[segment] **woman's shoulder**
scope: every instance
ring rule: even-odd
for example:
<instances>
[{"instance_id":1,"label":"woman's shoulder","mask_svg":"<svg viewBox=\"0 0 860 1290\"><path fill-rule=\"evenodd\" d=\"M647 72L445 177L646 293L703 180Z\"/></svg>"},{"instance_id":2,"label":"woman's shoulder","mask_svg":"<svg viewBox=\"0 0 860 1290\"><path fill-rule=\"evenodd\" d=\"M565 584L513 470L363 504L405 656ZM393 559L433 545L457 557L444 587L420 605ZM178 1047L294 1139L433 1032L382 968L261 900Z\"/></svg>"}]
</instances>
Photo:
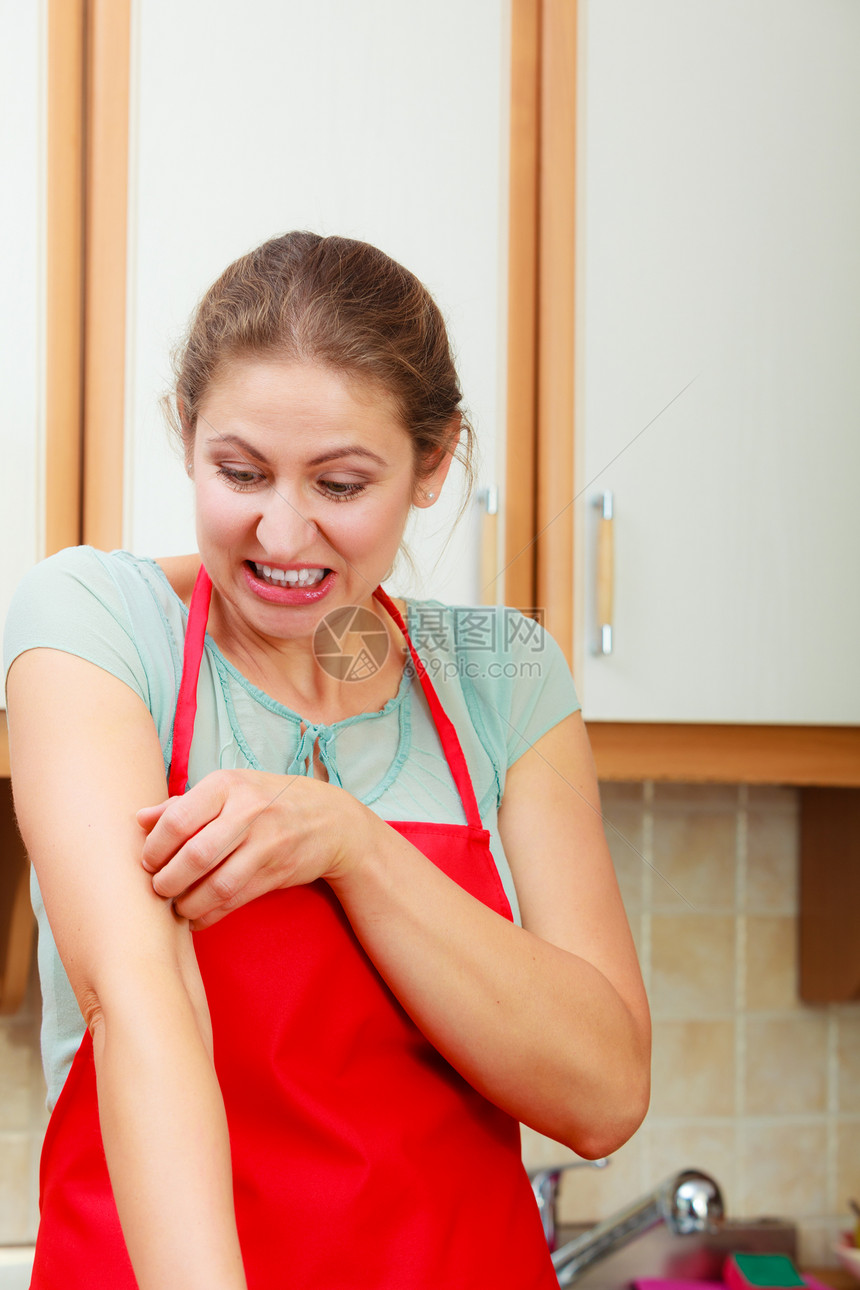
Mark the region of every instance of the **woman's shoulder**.
<instances>
[{"instance_id":1,"label":"woman's shoulder","mask_svg":"<svg viewBox=\"0 0 860 1290\"><path fill-rule=\"evenodd\" d=\"M6 670L24 650L40 647L55 648L80 655L127 679L134 673L137 688L144 688L143 672L149 672L154 661L162 663L177 652L177 638L182 636L183 606L157 562L120 550L105 552L86 545L63 549L34 566L16 588L5 623L4 650Z\"/></svg>"},{"instance_id":2,"label":"woman's shoulder","mask_svg":"<svg viewBox=\"0 0 860 1290\"><path fill-rule=\"evenodd\" d=\"M80 586L84 591L115 583L133 584L148 579L158 567L154 560L139 557L124 549L105 551L87 545L63 548L35 564L24 576L18 587L26 590L33 586L45 587Z\"/></svg>"},{"instance_id":3,"label":"woman's shoulder","mask_svg":"<svg viewBox=\"0 0 860 1290\"><path fill-rule=\"evenodd\" d=\"M188 607L201 563L199 552L187 555L160 557L149 563L155 565L163 574L175 596Z\"/></svg>"},{"instance_id":4,"label":"woman's shoulder","mask_svg":"<svg viewBox=\"0 0 860 1290\"><path fill-rule=\"evenodd\" d=\"M16 592L29 597L34 591L43 596L49 590L60 595L77 595L83 598L110 595L111 589L117 594L127 595L145 591L166 602L173 599L187 603L201 560L197 554L155 559L136 555L125 549L104 551L85 544L62 549L34 565L22 579Z\"/></svg>"}]
</instances>

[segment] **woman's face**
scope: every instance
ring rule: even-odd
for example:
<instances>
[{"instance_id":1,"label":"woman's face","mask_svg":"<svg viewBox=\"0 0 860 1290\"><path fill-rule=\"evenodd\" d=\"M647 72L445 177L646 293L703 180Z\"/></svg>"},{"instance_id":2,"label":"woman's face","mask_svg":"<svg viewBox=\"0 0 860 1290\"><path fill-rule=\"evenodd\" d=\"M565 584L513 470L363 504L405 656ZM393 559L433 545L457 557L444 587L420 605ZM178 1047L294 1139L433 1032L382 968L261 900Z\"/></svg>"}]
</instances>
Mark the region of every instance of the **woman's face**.
<instances>
[{"instance_id":1,"label":"woman's face","mask_svg":"<svg viewBox=\"0 0 860 1290\"><path fill-rule=\"evenodd\" d=\"M366 604L395 559L411 505L427 505L426 491L438 491L451 459L446 455L433 478L416 485L412 444L390 396L372 384L358 382L322 365L251 357L232 361L209 388L200 406L192 457L199 551L216 589L247 626L267 638L286 639L310 635L323 615L344 604Z\"/></svg>"}]
</instances>

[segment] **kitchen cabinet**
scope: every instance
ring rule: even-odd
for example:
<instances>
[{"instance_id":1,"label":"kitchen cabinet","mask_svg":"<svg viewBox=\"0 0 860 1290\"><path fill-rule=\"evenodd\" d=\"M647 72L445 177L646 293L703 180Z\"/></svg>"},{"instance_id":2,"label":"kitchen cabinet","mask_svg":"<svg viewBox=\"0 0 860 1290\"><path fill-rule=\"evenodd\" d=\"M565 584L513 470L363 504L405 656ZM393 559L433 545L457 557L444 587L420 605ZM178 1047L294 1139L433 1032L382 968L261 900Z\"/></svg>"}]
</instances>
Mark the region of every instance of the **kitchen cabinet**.
<instances>
[{"instance_id":1,"label":"kitchen cabinet","mask_svg":"<svg viewBox=\"0 0 860 1290\"><path fill-rule=\"evenodd\" d=\"M0 78L5 106L0 115L0 169L13 198L0 206L0 231L5 252L0 269L0 395L4 412L0 432L3 467L0 473L0 625L16 583L33 563L50 552L79 540L81 345L80 247L83 231L82 176L83 137L82 92L83 0L51 0L50 5L2 5L3 40L0 44ZM29 967L34 925L29 907L27 863L14 822L10 789L6 714L0 693L0 1013L16 1009L23 995Z\"/></svg>"},{"instance_id":2,"label":"kitchen cabinet","mask_svg":"<svg viewBox=\"0 0 860 1290\"><path fill-rule=\"evenodd\" d=\"M596 721L730 723L836 726L860 724L860 598L856 593L860 551L860 512L854 495L860 467L860 171L854 162L860 150L860 9L830 0L759 0L751 7L669 0L601 0L580 5L575 512L576 573L581 593L574 651L586 717ZM611 655L600 654L595 546L599 525L594 499L606 491L614 501L614 584Z\"/></svg>"},{"instance_id":3,"label":"kitchen cabinet","mask_svg":"<svg viewBox=\"0 0 860 1290\"><path fill-rule=\"evenodd\" d=\"M536 603L573 664L600 779L780 783L801 787L803 870L818 877L801 895L807 935L824 947L841 919L838 874L852 867L852 815L860 798L860 692L856 683L860 614L856 588L860 515L851 495L858 468L860 244L856 237L860 187L854 162L860 131L860 10L828 0L729 6L714 1L522 0L514 5L511 172L523 190L510 207L511 286L508 475L504 563L518 603ZM611 598L612 655L591 653L598 634L594 496L612 491L615 584ZM802 997L856 998L858 961L844 937L827 962L828 985L807 953ZM845 795L829 828L814 786Z\"/></svg>"},{"instance_id":4,"label":"kitchen cabinet","mask_svg":"<svg viewBox=\"0 0 860 1290\"><path fill-rule=\"evenodd\" d=\"M574 570L578 592L573 653L599 766L614 751L641 775L774 781L801 785L800 996L809 1003L860 998L860 957L850 915L857 901L857 825L860 818L860 595L860 511L853 496L860 470L860 173L854 161L860 149L860 9L827 0L762 0L743 8L711 2L605 0L581 4L577 239ZM598 545L612 542L614 594L601 615ZM612 497L613 519L603 525L595 501ZM601 653L601 623L611 621L611 653Z\"/></svg>"},{"instance_id":5,"label":"kitchen cabinet","mask_svg":"<svg viewBox=\"0 0 860 1290\"><path fill-rule=\"evenodd\" d=\"M296 227L343 234L376 243L415 272L435 294L449 323L466 400L480 439L482 484L494 481L505 321L504 281L500 272L506 238L506 135L509 43L507 6L488 0L463 5L453 0L419 8L392 0L322 0L312 5L265 0L220 9L218 22L200 24L200 6L185 0L149 0L135 9L131 40L127 274L124 316L127 335L122 529L115 539L135 551L158 554L195 548L190 486L165 432L159 401L169 382L168 355L201 293L229 261L268 237ZM436 506L420 516L410 543L424 577L414 589L460 602L480 600L477 509L467 515L455 543L443 550L459 501L454 480Z\"/></svg>"},{"instance_id":6,"label":"kitchen cabinet","mask_svg":"<svg viewBox=\"0 0 860 1290\"><path fill-rule=\"evenodd\" d=\"M202 291L229 260L269 236L299 226L375 241L418 273L437 297L448 319L469 412L480 438L482 483L495 479L505 321L506 147L509 40L507 7L485 0L464 8L451 0L420 12L388 0L358 6L332 0L311 6L262 0L224 10L216 23L201 25L194 3L56 0L43 6L9 7L2 84L21 110L3 114L0 160L14 182L17 200L2 209L4 244L17 250L4 260L2 333L4 417L0 510L4 555L0 579L0 616L24 570L51 550L79 539L156 555L195 548L190 486L166 433L159 402L169 383L169 355ZM477 513L467 515L456 550L444 546L459 502L454 482L411 537L418 566L430 574L422 588L456 601L480 600ZM60 446L60 409L75 426ZM56 517L64 506L72 511L61 532Z\"/></svg>"},{"instance_id":7,"label":"kitchen cabinet","mask_svg":"<svg viewBox=\"0 0 860 1290\"><path fill-rule=\"evenodd\" d=\"M44 553L40 519L43 510L44 410L42 381L44 312L42 306L45 215L43 193L45 115L42 98L42 73L45 57L39 6L3 5L3 40L0 44L0 83L3 87L4 109L0 115L0 174L14 177L14 200L5 200L0 207L0 235L5 252L0 263L0 301L0 401L4 410L0 429L3 463L0 478L0 622L5 614L13 589L25 571Z\"/></svg>"},{"instance_id":8,"label":"kitchen cabinet","mask_svg":"<svg viewBox=\"0 0 860 1290\"><path fill-rule=\"evenodd\" d=\"M521 0L514 8L511 172L530 197L511 202L511 345L511 386L506 509L505 575L521 603L536 603L572 661L601 777L860 785L860 694L854 666L860 643L860 600L852 593L860 554L860 514L850 494L860 461L860 380L853 357L860 334L860 248L855 235L860 196L854 157L860 130L860 15L850 6L801 0L744 7L656 0L645 4ZM595 497L613 493L613 520L612 655L596 655ZM530 443L534 471L520 470L520 443Z\"/></svg>"},{"instance_id":9,"label":"kitchen cabinet","mask_svg":"<svg viewBox=\"0 0 860 1290\"><path fill-rule=\"evenodd\" d=\"M14 198L0 205L0 240L6 252L0 261L0 355L0 398L4 412L0 428L3 467L0 472L0 623L16 584L28 567L44 553L45 417L43 377L45 313L43 303L45 235L44 170L45 142L45 113L42 89L47 56L40 7L3 4L3 40L0 44L0 81L4 96L4 110L0 114L0 174L14 177ZM0 779L0 1012L15 1010L24 995L34 926L27 896L27 868L15 827L8 779ZM4 712L0 709L0 775L8 775Z\"/></svg>"},{"instance_id":10,"label":"kitchen cabinet","mask_svg":"<svg viewBox=\"0 0 860 1290\"><path fill-rule=\"evenodd\" d=\"M0 625L15 587L28 568L45 555L79 540L81 358L82 344L80 247L83 235L83 131L82 92L83 0L52 0L50 7L3 4L3 41L0 50L0 77L6 108L0 115L0 167L15 198L0 207L0 233L7 252L0 263L0 393L4 414L0 428L3 467L0 473ZM0 710L0 775L7 774L4 714Z\"/></svg>"},{"instance_id":11,"label":"kitchen cabinet","mask_svg":"<svg viewBox=\"0 0 860 1290\"><path fill-rule=\"evenodd\" d=\"M0 160L17 196L2 209L4 245L17 248L4 262L2 334L4 415L0 508L4 557L0 578L0 616L21 574L44 554L79 541L159 555L195 548L190 487L177 455L169 445L158 401L169 384L169 355L202 291L228 262L267 237L299 226L378 243L425 280L447 317L470 416L481 444L481 484L495 480L506 308L502 265L507 234L508 5L485 0L464 6L453 0L418 9L390 0L321 0L313 5L260 0L220 8L217 22L200 23L200 5L174 0L54 0L18 8L3 1L2 86L18 110L0 114ZM467 512L454 544L445 545L459 504L454 473L438 505L422 513L408 542L425 579L402 570L392 588L468 603L481 599L478 509ZM19 962L22 942L9 931L27 869L16 848L9 793L0 799L0 833L11 886L0 889L0 975L12 943ZM10 772L5 714L0 710L0 777Z\"/></svg>"}]
</instances>

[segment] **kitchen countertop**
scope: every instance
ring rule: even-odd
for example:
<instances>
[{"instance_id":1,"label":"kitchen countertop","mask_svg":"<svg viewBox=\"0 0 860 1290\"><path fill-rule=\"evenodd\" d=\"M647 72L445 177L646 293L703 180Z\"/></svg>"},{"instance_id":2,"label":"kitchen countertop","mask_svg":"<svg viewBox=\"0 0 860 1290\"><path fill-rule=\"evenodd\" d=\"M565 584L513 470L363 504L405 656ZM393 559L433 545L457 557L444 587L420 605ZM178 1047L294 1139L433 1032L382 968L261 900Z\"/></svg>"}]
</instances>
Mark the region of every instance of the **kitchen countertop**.
<instances>
[{"instance_id":1,"label":"kitchen countertop","mask_svg":"<svg viewBox=\"0 0 860 1290\"><path fill-rule=\"evenodd\" d=\"M801 1276L809 1275L829 1286L834 1290L857 1290L857 1282L848 1271L840 1267L816 1267L801 1269Z\"/></svg>"}]
</instances>

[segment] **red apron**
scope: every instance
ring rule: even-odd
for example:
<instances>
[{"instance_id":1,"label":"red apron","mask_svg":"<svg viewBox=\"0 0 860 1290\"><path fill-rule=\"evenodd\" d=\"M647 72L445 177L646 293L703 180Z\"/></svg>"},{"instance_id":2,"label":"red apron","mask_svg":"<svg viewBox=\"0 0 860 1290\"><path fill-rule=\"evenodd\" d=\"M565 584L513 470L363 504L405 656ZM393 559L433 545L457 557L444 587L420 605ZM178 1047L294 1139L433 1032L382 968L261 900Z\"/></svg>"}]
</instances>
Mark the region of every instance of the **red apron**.
<instances>
[{"instance_id":1,"label":"red apron","mask_svg":"<svg viewBox=\"0 0 860 1290\"><path fill-rule=\"evenodd\" d=\"M470 1086L426 1040L376 972L326 882L266 894L193 937L212 1018L215 1064L229 1124L237 1221L249 1290L556 1290L557 1282L520 1154L519 1125ZM41 1216L31 1290L133 1290L136 1284L120 1228L101 1143L92 1044L86 1033L48 1125L41 1163ZM380 587L374 594L404 633L469 822L465 826L391 821L393 827L463 888L505 917L512 917L489 847L459 740L410 641L398 610ZM174 733L170 792L184 792L211 583L202 567L191 603Z\"/></svg>"}]
</instances>

